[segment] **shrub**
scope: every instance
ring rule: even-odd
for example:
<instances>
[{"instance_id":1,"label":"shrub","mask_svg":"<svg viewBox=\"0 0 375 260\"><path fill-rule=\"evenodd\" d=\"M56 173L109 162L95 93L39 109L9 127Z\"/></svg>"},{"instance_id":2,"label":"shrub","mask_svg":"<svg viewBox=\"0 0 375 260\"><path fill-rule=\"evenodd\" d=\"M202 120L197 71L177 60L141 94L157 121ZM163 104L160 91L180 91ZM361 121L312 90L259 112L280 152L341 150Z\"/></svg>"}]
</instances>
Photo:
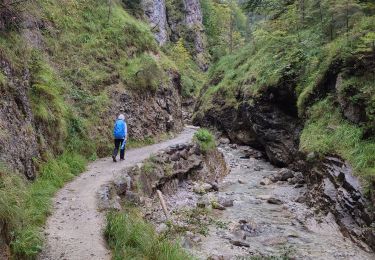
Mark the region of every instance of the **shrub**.
<instances>
[{"instance_id":1,"label":"shrub","mask_svg":"<svg viewBox=\"0 0 375 260\"><path fill-rule=\"evenodd\" d=\"M213 135L209 130L205 129L199 129L194 135L194 139L199 145L201 150L205 153L215 148L216 147L215 140L214 136Z\"/></svg>"},{"instance_id":2,"label":"shrub","mask_svg":"<svg viewBox=\"0 0 375 260\"><path fill-rule=\"evenodd\" d=\"M154 92L157 90L160 85L166 81L166 75L165 73L155 59L155 58L147 54L143 54L125 62L124 67L120 68L120 78L128 88L141 93Z\"/></svg>"}]
</instances>

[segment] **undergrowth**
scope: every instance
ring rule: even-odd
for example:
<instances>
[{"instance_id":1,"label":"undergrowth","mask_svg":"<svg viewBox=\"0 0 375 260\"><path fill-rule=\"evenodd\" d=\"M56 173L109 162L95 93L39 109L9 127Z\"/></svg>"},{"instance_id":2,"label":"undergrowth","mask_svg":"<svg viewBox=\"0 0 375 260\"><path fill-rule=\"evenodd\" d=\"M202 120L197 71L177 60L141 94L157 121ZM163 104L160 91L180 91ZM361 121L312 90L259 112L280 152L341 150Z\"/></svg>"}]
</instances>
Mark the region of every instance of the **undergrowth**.
<instances>
[{"instance_id":1,"label":"undergrowth","mask_svg":"<svg viewBox=\"0 0 375 260\"><path fill-rule=\"evenodd\" d=\"M343 119L339 110L333 103L332 97L328 97L312 106L308 112L309 116L309 120L307 121L301 136L301 142L300 146L303 151L310 152L316 152L323 155L331 153L340 155L352 165L357 173L359 173L361 177L371 180L375 180L375 163L374 159L375 149L375 138L367 139L363 139L363 131L364 129Z\"/></svg>"},{"instance_id":2,"label":"undergrowth","mask_svg":"<svg viewBox=\"0 0 375 260\"><path fill-rule=\"evenodd\" d=\"M113 251L113 258L118 260L123 259L140 259L155 260L160 259L167 260L188 259L192 259L177 242L171 241L161 236L157 235L152 225L145 222L139 214L134 210L123 212L110 212L107 216L107 225L105 230L105 234L110 247Z\"/></svg>"}]
</instances>

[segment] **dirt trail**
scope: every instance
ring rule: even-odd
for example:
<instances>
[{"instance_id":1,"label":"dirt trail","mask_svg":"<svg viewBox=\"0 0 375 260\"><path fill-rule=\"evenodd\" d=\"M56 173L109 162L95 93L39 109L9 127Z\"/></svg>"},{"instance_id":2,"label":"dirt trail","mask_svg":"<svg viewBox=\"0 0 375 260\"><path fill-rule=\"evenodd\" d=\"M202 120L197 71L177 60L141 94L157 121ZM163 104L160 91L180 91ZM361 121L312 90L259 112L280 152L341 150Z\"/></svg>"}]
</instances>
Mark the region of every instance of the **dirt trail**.
<instances>
[{"instance_id":1,"label":"dirt trail","mask_svg":"<svg viewBox=\"0 0 375 260\"><path fill-rule=\"evenodd\" d=\"M96 194L100 186L111 180L115 173L127 167L135 164L147 158L152 154L171 145L186 142L192 139L195 129L192 127L187 127L180 135L173 139L157 144L137 149L129 150L126 155L126 160L122 162L113 163L111 158L107 158L99 160L89 165L87 171L82 174L67 185L57 193L54 199L54 207L53 213L48 219L45 230L45 247L37 259L65 259L70 260L93 259L111 259L110 251L106 247L106 243L102 233L105 222L105 213L98 212Z\"/></svg>"}]
</instances>

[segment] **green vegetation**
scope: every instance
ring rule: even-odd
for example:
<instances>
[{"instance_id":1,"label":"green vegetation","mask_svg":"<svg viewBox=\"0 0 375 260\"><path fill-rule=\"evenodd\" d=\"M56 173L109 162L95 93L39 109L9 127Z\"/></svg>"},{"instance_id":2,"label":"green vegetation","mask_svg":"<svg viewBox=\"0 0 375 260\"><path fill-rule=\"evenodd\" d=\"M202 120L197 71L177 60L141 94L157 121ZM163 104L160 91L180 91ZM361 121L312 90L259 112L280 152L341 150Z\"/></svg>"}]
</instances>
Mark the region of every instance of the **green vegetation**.
<instances>
[{"instance_id":1,"label":"green vegetation","mask_svg":"<svg viewBox=\"0 0 375 260\"><path fill-rule=\"evenodd\" d=\"M131 60L124 60L125 64L119 63L118 65L120 69L120 79L131 89L135 91L139 91L141 93L155 92L159 87L162 83L166 83L167 79L167 76L165 72L157 62L156 58L148 54L143 54Z\"/></svg>"},{"instance_id":2,"label":"green vegetation","mask_svg":"<svg viewBox=\"0 0 375 260\"><path fill-rule=\"evenodd\" d=\"M7 79L5 75L1 72L0 73L0 88L4 87L6 85L7 81Z\"/></svg>"},{"instance_id":3,"label":"green vegetation","mask_svg":"<svg viewBox=\"0 0 375 260\"><path fill-rule=\"evenodd\" d=\"M41 142L45 142L45 139L50 140L54 140L55 145L52 146L53 152L58 153L63 150L64 141L67 136L67 124L66 119L68 115L67 111L67 107L62 97L64 89L64 83L57 75L46 61L41 58L39 54L34 53L30 62L31 81L30 98L33 114L39 125L44 131L44 135L40 136Z\"/></svg>"},{"instance_id":4,"label":"green vegetation","mask_svg":"<svg viewBox=\"0 0 375 260\"><path fill-rule=\"evenodd\" d=\"M185 97L194 97L198 95L198 91L203 84L206 79L205 74L199 69L198 65L194 62L193 58L189 52L185 47L184 40L183 42L182 37L179 41L165 48L165 51L170 58L174 61L177 67L181 74L182 96Z\"/></svg>"},{"instance_id":5,"label":"green vegetation","mask_svg":"<svg viewBox=\"0 0 375 260\"><path fill-rule=\"evenodd\" d=\"M20 75L25 68L29 69L32 86L29 92L33 113L37 122L36 126L40 131L40 143L45 144L46 159L49 153L59 155L69 145L74 145L78 142L84 151L85 157L89 153L88 157L102 156L108 152L107 140L111 138L111 121L103 115L110 110L110 93L117 88L143 94L153 93L161 87L166 88L170 86L167 72L177 70L174 62L161 52L148 25L144 22L127 13L120 1L113 1L110 13L107 1L59 1L55 0L49 1L39 0L37 1L26 1L14 6L23 10L28 10L29 14L47 25L40 29L40 35L35 36L43 42L43 47L31 44L22 37L15 26L0 32L0 50L2 57L10 62L16 76ZM98 122L107 127L108 131L97 129ZM81 139L85 139L86 145L82 145Z\"/></svg>"},{"instance_id":6,"label":"green vegetation","mask_svg":"<svg viewBox=\"0 0 375 260\"><path fill-rule=\"evenodd\" d=\"M208 40L208 44L209 52L214 62L218 61L222 56L235 52L244 46L248 33L248 22L246 16L239 6L237 1L231 0L223 1L205 0L201 0L201 4L202 10L204 27L205 27Z\"/></svg>"},{"instance_id":7,"label":"green vegetation","mask_svg":"<svg viewBox=\"0 0 375 260\"><path fill-rule=\"evenodd\" d=\"M373 31L375 27L375 7L368 1L333 1L325 0L283 1L267 0L257 1L247 0L242 4L249 13L261 17L253 26L249 44L234 53L221 58L209 71L208 79L201 93L199 110L196 116L200 116L211 109L221 110L230 107L238 107L243 102L250 104L271 88L289 88L294 90L297 99L295 103L301 119L307 120L301 139L301 149L305 151L316 151L323 154L332 153L337 154L348 160L361 176L374 176L374 146L375 104L373 63L369 62L373 57L375 49L375 40ZM357 124L350 123L344 117L339 109L335 109L334 97L345 99L348 104L362 107L365 112L365 120ZM318 100L326 100L313 106ZM335 83L339 75L341 82ZM331 93L331 97L324 99Z\"/></svg>"},{"instance_id":8,"label":"green vegetation","mask_svg":"<svg viewBox=\"0 0 375 260\"><path fill-rule=\"evenodd\" d=\"M116 88L136 93L153 94L161 87L166 88L170 87L168 73L177 71L177 67L169 57L161 52L147 24L131 15L122 7L130 1L112 1L111 13L107 1L79 1L38 0L34 1L22 1L12 7L12 17L18 18L21 9L36 20L41 27L34 36L36 40L33 44L22 36L17 23L6 24L7 28L0 31L0 51L1 59L9 63L15 78L22 78L25 70L29 72L31 86L28 94L35 122L30 131L37 133L40 147L43 152L37 164L38 175L35 181L30 183L6 170L0 170L0 223L6 223L6 233L10 239L12 252L15 257L25 259L33 259L42 247L41 230L51 209L51 199L57 190L76 175L83 171L87 161L109 154L112 123L106 112L110 111L110 93ZM129 140L128 148L155 143L154 137L145 137L144 140ZM4 73L0 71L0 92L7 83ZM10 86L6 91L12 91Z\"/></svg>"},{"instance_id":9,"label":"green vegetation","mask_svg":"<svg viewBox=\"0 0 375 260\"><path fill-rule=\"evenodd\" d=\"M194 135L194 139L199 145L201 150L205 153L215 148L216 147L215 140L214 136L213 135L209 130L205 129L199 129Z\"/></svg>"},{"instance_id":10,"label":"green vegetation","mask_svg":"<svg viewBox=\"0 0 375 260\"><path fill-rule=\"evenodd\" d=\"M143 165L141 171L147 175L152 174L154 170L155 166L151 159L147 160L146 160Z\"/></svg>"},{"instance_id":11,"label":"green vegetation","mask_svg":"<svg viewBox=\"0 0 375 260\"><path fill-rule=\"evenodd\" d=\"M374 159L375 149L375 139L363 139L363 129L355 125L348 122L341 117L339 109L334 106L332 102L333 97L329 97L311 107L308 112L309 118L301 136L301 149L307 152L316 152L323 154L335 153L341 156L348 161L355 169L358 173L367 178L375 176L375 163Z\"/></svg>"},{"instance_id":12,"label":"green vegetation","mask_svg":"<svg viewBox=\"0 0 375 260\"><path fill-rule=\"evenodd\" d=\"M40 172L37 180L32 183L27 183L17 175L10 173L4 166L0 170L0 222L6 223L6 227L10 235L12 252L17 257L23 259L34 259L39 252L42 246L41 230L51 209L51 200L56 191L62 187L65 183L84 170L87 160L78 154L73 152L66 152L56 159L52 159L40 166Z\"/></svg>"},{"instance_id":13,"label":"green vegetation","mask_svg":"<svg viewBox=\"0 0 375 260\"><path fill-rule=\"evenodd\" d=\"M276 18L259 22L252 33L251 43L234 54L223 58L210 70L209 81L214 82L205 94L206 103L210 103L214 92L224 97L230 104L235 92L240 89L251 97L257 95L269 87L282 85L286 83L295 86L298 96L298 105L301 113L305 112L305 104L321 81L333 62L340 60L347 60L360 52L365 56L364 50L372 50L372 30L375 24L375 16L367 16L361 10L366 10L366 5L358 5L345 7L339 4L340 1L320 1L320 7L313 4L314 1L304 1L306 5L304 10L305 14L301 14L301 7L298 2L282 4L278 1L248 1L252 2L278 2L279 10L272 9L277 14ZM338 8L348 8L349 15L341 15L343 10ZM321 9L323 16L313 15ZM331 24L331 15L335 15L334 25ZM269 12L260 8L259 12ZM347 21L348 27L343 26ZM277 8L273 4L271 8Z\"/></svg>"},{"instance_id":14,"label":"green vegetation","mask_svg":"<svg viewBox=\"0 0 375 260\"><path fill-rule=\"evenodd\" d=\"M113 251L113 255L114 259L146 259L150 260L163 259L167 260L188 259L192 259L176 242L172 242L162 236L157 235L151 224L146 223L138 213L133 210L127 210L127 212L110 212L107 216L107 226L105 232L109 245Z\"/></svg>"}]
</instances>

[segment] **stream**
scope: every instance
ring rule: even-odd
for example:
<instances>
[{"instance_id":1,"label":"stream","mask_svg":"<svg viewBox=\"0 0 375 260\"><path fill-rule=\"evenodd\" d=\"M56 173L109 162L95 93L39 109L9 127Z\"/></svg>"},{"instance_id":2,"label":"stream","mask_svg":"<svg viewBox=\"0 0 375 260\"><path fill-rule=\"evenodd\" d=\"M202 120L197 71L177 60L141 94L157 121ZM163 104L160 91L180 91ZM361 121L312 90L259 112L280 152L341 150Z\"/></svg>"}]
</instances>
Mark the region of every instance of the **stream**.
<instances>
[{"instance_id":1,"label":"stream","mask_svg":"<svg viewBox=\"0 0 375 260\"><path fill-rule=\"evenodd\" d=\"M333 215L321 215L316 210L296 201L306 192L306 185L292 185L287 182L265 183L260 184L263 179L276 173L280 170L263 159L257 159L246 155L251 148L243 146L238 147L225 145L219 148L231 169L230 173L220 181L218 191L200 195L193 191L193 184L188 182L180 183L176 193L166 196L167 203L174 216L174 221L182 225L193 222L184 220L182 212L186 212L187 208L194 209L203 197L220 197L233 201L233 205L221 210L215 209L210 209L206 216L201 217L196 225L200 225L207 230L200 234L192 229L183 235L181 244L199 259L223 260L228 259L263 259L267 257L283 259L375 259L375 255L360 248L349 238L344 237L336 223ZM163 216L160 210L154 210L149 216L154 215L149 219L157 226L157 230L164 229Z\"/></svg>"},{"instance_id":2,"label":"stream","mask_svg":"<svg viewBox=\"0 0 375 260\"><path fill-rule=\"evenodd\" d=\"M320 216L314 213L314 209L309 208L302 204L294 201L305 193L305 187L297 188L285 182L279 182L266 185L260 185L261 180L280 170L264 160L252 158L246 159L243 152L245 147L240 147L236 149L232 149L227 146L220 148L231 168L231 173L225 177L221 184L221 188L218 195L227 196L234 200L234 205L216 214L216 219L226 223L225 227L210 226L208 235L202 238L201 243L193 250L194 254L200 258L227 259L237 259L241 257L247 258L252 255L261 256L286 256L298 259L375 259L375 255L362 250L349 239L343 236L332 215ZM236 239L243 240L245 246L236 246L230 243L230 239ZM281 199L282 205L272 204L266 201L271 198Z\"/></svg>"}]
</instances>

